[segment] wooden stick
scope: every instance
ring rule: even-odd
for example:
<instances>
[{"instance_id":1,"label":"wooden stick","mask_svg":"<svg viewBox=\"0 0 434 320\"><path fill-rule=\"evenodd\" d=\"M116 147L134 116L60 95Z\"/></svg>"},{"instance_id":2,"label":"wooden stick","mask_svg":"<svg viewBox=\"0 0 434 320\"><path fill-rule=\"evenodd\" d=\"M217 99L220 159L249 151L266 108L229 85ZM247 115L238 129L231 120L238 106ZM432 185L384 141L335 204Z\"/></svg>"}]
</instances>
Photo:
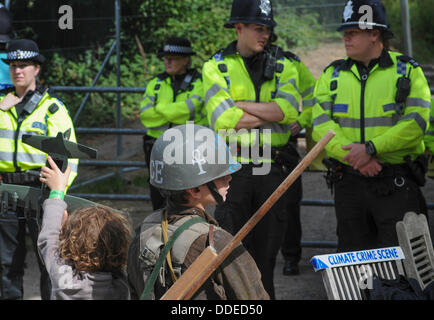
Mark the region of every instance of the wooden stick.
<instances>
[{"instance_id":1,"label":"wooden stick","mask_svg":"<svg viewBox=\"0 0 434 320\"><path fill-rule=\"evenodd\" d=\"M171 293L173 286L162 296L161 300L168 300L168 297L173 300L183 300L190 299L215 270L226 258L241 242L244 238L262 218L270 208L294 182L323 149L326 145L336 134L330 129L326 134L311 150L305 157L272 194L238 232L233 238L223 249L207 266L202 269L198 268L195 266L197 259L193 263L189 269L194 267L196 271L198 270L202 270L199 275L195 275L194 279L190 278L183 282L188 284L188 288L183 289L178 295ZM187 273L188 269L178 280L179 282Z\"/></svg>"},{"instance_id":2,"label":"wooden stick","mask_svg":"<svg viewBox=\"0 0 434 320\"><path fill-rule=\"evenodd\" d=\"M215 249L209 245L196 259L192 264L182 275L170 288L161 298L160 300L178 300L178 297L184 296L189 288L190 284L196 280L201 274L202 269L203 270L218 256Z\"/></svg>"}]
</instances>

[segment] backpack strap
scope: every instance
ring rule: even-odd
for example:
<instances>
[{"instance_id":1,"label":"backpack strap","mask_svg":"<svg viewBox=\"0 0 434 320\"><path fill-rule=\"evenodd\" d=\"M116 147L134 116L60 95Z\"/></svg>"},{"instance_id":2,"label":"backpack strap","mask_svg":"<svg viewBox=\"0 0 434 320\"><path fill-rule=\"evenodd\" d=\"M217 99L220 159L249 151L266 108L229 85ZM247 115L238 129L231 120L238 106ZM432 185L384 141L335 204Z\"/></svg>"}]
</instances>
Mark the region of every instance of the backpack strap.
<instances>
[{"instance_id":1,"label":"backpack strap","mask_svg":"<svg viewBox=\"0 0 434 320\"><path fill-rule=\"evenodd\" d=\"M185 222L173 233L171 237L162 250L159 257L149 278L146 284L142 294L139 300L147 300L153 288L159 272L168 253L171 249L176 239L186 230L191 226L197 223L206 222L206 220L200 217L195 217L190 219Z\"/></svg>"}]
</instances>

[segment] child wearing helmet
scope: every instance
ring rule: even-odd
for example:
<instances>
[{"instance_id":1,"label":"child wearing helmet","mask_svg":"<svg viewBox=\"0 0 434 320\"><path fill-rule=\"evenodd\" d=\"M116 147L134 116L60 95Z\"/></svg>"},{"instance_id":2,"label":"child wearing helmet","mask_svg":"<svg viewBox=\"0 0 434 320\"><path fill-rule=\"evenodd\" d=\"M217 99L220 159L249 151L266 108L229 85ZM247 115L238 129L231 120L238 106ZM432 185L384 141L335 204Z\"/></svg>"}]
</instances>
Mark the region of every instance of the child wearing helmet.
<instances>
[{"instance_id":1,"label":"child wearing helmet","mask_svg":"<svg viewBox=\"0 0 434 320\"><path fill-rule=\"evenodd\" d=\"M167 202L164 208L156 211L146 217L138 229L130 247L127 268L132 298L153 299L160 299L179 277L210 244L219 253L233 237L229 233L218 227L218 222L204 209L209 205L224 203L232 173L240 169L241 165L234 161L223 139L210 129L199 125L188 124L174 127L168 130L156 140L151 153L150 169L151 173L150 182L166 196ZM270 299L261 282L261 275L253 259L241 244L230 255L205 282L192 298L200 300L249 299L253 300ZM171 250L160 267L157 262L164 246L179 228L184 228L174 242ZM155 268L160 268L157 279L150 277ZM144 294L148 287L149 295Z\"/></svg>"}]
</instances>

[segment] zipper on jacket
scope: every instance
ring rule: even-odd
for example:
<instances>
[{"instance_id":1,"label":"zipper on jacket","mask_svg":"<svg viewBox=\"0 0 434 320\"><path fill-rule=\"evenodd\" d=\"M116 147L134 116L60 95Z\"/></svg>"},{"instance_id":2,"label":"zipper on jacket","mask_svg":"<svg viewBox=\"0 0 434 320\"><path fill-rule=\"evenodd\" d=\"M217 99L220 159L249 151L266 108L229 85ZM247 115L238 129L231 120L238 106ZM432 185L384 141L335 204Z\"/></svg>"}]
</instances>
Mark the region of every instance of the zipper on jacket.
<instances>
[{"instance_id":1,"label":"zipper on jacket","mask_svg":"<svg viewBox=\"0 0 434 320\"><path fill-rule=\"evenodd\" d=\"M366 82L369 74L368 71L364 70L361 74L361 91L360 112L360 131L361 143L364 144L365 142L365 94Z\"/></svg>"},{"instance_id":2,"label":"zipper on jacket","mask_svg":"<svg viewBox=\"0 0 434 320\"><path fill-rule=\"evenodd\" d=\"M13 159L13 163L15 168L15 172L21 172L21 168L18 167L17 155L18 149L18 139L20 131L20 128L24 120L20 116L17 120L17 128L14 135L14 146L15 146L14 150Z\"/></svg>"}]
</instances>

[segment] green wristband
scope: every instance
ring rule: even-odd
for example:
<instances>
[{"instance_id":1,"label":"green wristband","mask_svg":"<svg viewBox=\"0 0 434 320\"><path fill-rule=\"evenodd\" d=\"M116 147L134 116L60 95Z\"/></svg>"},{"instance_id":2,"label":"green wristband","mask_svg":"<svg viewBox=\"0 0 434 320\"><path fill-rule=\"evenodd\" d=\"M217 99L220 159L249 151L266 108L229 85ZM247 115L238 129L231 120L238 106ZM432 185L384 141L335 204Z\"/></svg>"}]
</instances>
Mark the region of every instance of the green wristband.
<instances>
[{"instance_id":1,"label":"green wristband","mask_svg":"<svg viewBox=\"0 0 434 320\"><path fill-rule=\"evenodd\" d=\"M64 192L56 190L51 190L49 196L49 198L56 198L62 200L64 199Z\"/></svg>"}]
</instances>

